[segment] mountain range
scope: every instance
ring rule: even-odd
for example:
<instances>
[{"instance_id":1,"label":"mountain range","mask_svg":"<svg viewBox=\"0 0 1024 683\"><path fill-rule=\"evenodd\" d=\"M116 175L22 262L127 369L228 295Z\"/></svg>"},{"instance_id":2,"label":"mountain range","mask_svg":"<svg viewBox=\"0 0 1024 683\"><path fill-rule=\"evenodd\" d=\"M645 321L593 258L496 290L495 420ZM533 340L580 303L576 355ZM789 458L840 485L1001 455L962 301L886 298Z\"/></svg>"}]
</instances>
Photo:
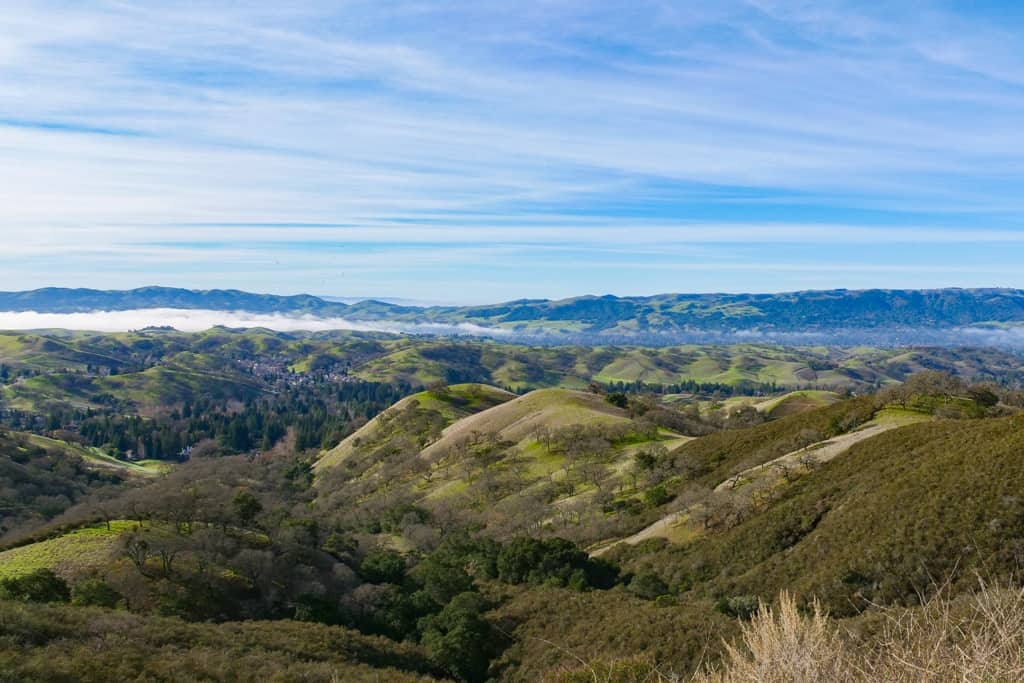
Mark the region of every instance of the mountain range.
<instances>
[{"instance_id":1,"label":"mountain range","mask_svg":"<svg viewBox=\"0 0 1024 683\"><path fill-rule=\"evenodd\" d=\"M352 304L305 294L286 296L227 290L196 290L160 287L145 287L131 290L107 290L48 288L17 292L0 292L0 311L61 314L165 308L244 312L330 319L382 325L383 329L470 334L520 341L597 344L602 343L668 344L706 342L764 341L793 344L886 345L1024 345L1018 326L1024 326L1024 290L999 288L908 290L832 290L763 294L664 294L644 297L584 296L558 300L521 300L476 306L411 306L369 299Z\"/></svg>"}]
</instances>

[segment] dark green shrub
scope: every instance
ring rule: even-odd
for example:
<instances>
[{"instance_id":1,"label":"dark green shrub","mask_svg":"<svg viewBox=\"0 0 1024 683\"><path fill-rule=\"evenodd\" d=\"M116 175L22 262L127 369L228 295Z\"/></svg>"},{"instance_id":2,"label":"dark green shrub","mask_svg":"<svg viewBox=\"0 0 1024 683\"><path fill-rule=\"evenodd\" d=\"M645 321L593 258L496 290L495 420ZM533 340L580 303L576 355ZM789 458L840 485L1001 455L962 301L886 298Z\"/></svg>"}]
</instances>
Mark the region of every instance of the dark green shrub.
<instances>
[{"instance_id":1,"label":"dark green shrub","mask_svg":"<svg viewBox=\"0 0 1024 683\"><path fill-rule=\"evenodd\" d=\"M664 485L659 484L644 492L644 502L651 508L658 507L672 500L673 496L669 494Z\"/></svg>"},{"instance_id":2,"label":"dark green shrub","mask_svg":"<svg viewBox=\"0 0 1024 683\"><path fill-rule=\"evenodd\" d=\"M401 585L406 575L406 562L402 555L392 550L378 549L369 553L364 559L359 568L360 575L367 581L373 583L388 583Z\"/></svg>"},{"instance_id":3,"label":"dark green shrub","mask_svg":"<svg viewBox=\"0 0 1024 683\"><path fill-rule=\"evenodd\" d=\"M94 606L110 608L115 608L123 598L122 594L105 582L99 579L89 579L76 584L73 589L71 603L78 606Z\"/></svg>"},{"instance_id":4,"label":"dark green shrub","mask_svg":"<svg viewBox=\"0 0 1024 683\"><path fill-rule=\"evenodd\" d=\"M664 581L654 574L638 574L633 577L628 586L628 590L638 596L647 600L653 600L665 594L669 593L669 587Z\"/></svg>"},{"instance_id":5,"label":"dark green shrub","mask_svg":"<svg viewBox=\"0 0 1024 683\"><path fill-rule=\"evenodd\" d=\"M513 540L500 551L497 558L498 578L506 583L517 584L525 583L570 586L577 589L594 588L610 588L618 579L618 570L616 566L599 558L591 559L573 543L562 538L540 539L522 537Z\"/></svg>"},{"instance_id":6,"label":"dark green shrub","mask_svg":"<svg viewBox=\"0 0 1024 683\"><path fill-rule=\"evenodd\" d=\"M486 680L491 657L497 654L496 635L492 627L482 615L487 605L478 593L468 592L457 595L439 614L426 617L421 620L422 641L433 661L462 680L472 682Z\"/></svg>"},{"instance_id":7,"label":"dark green shrub","mask_svg":"<svg viewBox=\"0 0 1024 683\"><path fill-rule=\"evenodd\" d=\"M69 602L71 597L70 591L67 583L50 569L43 568L21 576L0 581L0 593L10 599L31 602Z\"/></svg>"}]
</instances>

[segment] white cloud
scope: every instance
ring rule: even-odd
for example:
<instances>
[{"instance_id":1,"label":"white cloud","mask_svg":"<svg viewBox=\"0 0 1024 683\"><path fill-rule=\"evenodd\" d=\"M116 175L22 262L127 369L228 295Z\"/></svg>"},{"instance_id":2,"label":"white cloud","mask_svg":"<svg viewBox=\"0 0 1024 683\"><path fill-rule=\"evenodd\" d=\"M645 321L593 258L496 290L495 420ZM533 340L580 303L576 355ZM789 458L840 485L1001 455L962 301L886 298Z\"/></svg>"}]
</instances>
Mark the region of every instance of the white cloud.
<instances>
[{"instance_id":1,"label":"white cloud","mask_svg":"<svg viewBox=\"0 0 1024 683\"><path fill-rule=\"evenodd\" d=\"M12 274L23 257L67 259L105 279L104 253L144 273L153 261L264 263L293 243L396 243L403 247L383 255L358 256L365 273L394 264L414 269L493 258L509 245L555 245L572 242L630 252L657 244L673 250L708 243L881 244L1002 244L1022 241L1016 219L1024 209L1024 140L1019 133L1024 52L1013 27L952 13L936 3L907 8L829 2L781 3L760 0L701 4L589 2L499 4L462 2L118 3L25 2L0 15L0 167L13 170L0 185L2 269ZM814 219L761 221L752 207L771 208L772 202L816 208ZM819 218L830 212L873 211L905 228ZM572 213L619 197L629 206L590 219ZM246 223L347 223L348 228L245 228ZM962 228L928 217L945 214L967 217ZM673 215L645 220L649 205ZM753 219L730 218L745 204ZM0 278L0 287L19 288L14 278Z\"/></svg>"}]
</instances>

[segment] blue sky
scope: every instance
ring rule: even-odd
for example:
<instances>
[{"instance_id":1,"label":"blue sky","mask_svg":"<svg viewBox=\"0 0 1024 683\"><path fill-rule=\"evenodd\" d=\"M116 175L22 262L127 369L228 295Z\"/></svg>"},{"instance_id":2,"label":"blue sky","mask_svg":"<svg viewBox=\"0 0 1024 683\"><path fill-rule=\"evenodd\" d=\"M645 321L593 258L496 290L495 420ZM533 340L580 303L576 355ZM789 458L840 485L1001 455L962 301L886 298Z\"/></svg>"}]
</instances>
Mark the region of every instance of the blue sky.
<instances>
[{"instance_id":1,"label":"blue sky","mask_svg":"<svg viewBox=\"0 0 1024 683\"><path fill-rule=\"evenodd\" d=\"M529 297L705 291L772 291L841 287L1024 286L1024 12L1013 2L644 2L592 1L502 2L443 0L404 2L26 2L0 13L0 290L69 285L120 289L148 284L471 303Z\"/></svg>"}]
</instances>

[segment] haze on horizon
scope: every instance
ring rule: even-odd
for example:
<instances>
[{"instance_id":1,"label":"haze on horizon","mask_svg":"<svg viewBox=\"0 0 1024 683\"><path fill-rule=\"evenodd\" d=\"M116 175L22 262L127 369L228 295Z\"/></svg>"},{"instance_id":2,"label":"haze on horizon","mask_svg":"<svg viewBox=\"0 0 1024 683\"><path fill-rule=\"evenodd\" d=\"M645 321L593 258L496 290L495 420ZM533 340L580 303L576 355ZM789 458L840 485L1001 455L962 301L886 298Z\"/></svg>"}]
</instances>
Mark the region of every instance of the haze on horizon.
<instances>
[{"instance_id":1,"label":"haze on horizon","mask_svg":"<svg viewBox=\"0 0 1024 683\"><path fill-rule=\"evenodd\" d=\"M0 290L20 290L46 286L122 289L150 285L471 303L609 293L781 291L839 288L1024 287L1024 138L1018 130L1024 114L1024 10L1013 2L918 2L864 8L863 3L755 0L709 3L637 2L537 3L308 1L292 3L60 2L21 2L0 15L0 197L1 217Z\"/></svg>"}]
</instances>

